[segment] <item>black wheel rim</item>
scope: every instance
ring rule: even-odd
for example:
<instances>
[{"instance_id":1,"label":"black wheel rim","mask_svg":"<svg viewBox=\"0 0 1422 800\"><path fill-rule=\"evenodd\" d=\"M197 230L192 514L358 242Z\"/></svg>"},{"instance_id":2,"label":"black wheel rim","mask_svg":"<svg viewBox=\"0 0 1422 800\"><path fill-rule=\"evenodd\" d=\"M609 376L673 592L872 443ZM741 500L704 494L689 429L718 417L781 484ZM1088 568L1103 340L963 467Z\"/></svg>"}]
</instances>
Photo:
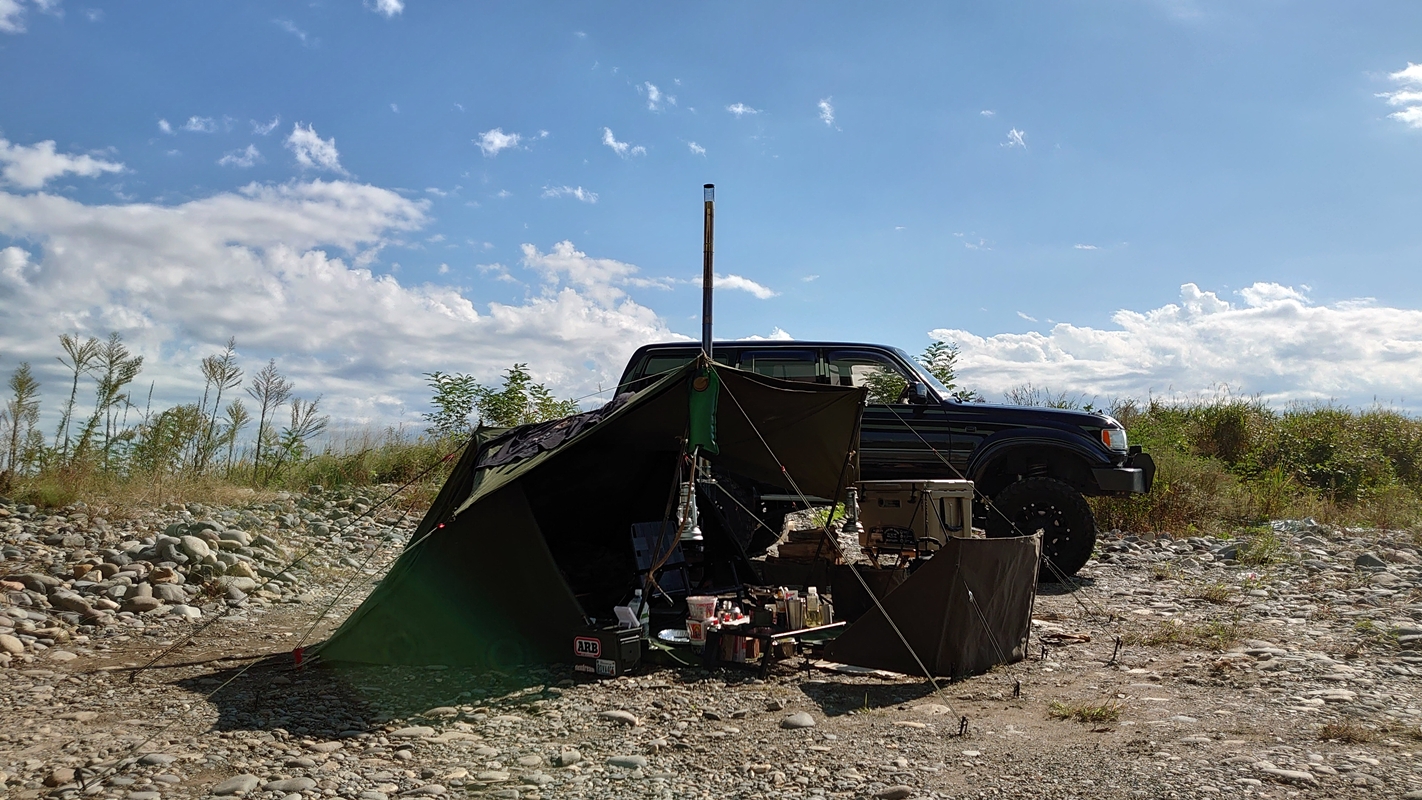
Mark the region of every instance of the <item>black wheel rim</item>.
<instances>
[{"instance_id":1,"label":"black wheel rim","mask_svg":"<svg viewBox=\"0 0 1422 800\"><path fill-rule=\"evenodd\" d=\"M1015 521L1022 534L1029 535L1036 533L1042 533L1042 555L1055 561L1060 546L1069 542L1073 535L1066 511L1050 503L1033 503L1022 506Z\"/></svg>"}]
</instances>

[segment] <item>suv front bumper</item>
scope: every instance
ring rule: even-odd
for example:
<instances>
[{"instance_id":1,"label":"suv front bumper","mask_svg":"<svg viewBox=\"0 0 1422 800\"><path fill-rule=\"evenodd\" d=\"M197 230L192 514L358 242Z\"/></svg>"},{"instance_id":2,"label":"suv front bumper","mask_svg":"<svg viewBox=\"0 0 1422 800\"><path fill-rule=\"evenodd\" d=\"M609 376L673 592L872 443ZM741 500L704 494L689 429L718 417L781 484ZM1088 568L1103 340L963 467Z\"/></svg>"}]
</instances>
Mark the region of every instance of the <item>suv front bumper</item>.
<instances>
[{"instance_id":1,"label":"suv front bumper","mask_svg":"<svg viewBox=\"0 0 1422 800\"><path fill-rule=\"evenodd\" d=\"M1149 492L1153 484L1156 468L1154 461L1148 453L1136 453L1127 459L1121 467L1101 468L1092 470L1100 491L1105 494L1136 494Z\"/></svg>"}]
</instances>

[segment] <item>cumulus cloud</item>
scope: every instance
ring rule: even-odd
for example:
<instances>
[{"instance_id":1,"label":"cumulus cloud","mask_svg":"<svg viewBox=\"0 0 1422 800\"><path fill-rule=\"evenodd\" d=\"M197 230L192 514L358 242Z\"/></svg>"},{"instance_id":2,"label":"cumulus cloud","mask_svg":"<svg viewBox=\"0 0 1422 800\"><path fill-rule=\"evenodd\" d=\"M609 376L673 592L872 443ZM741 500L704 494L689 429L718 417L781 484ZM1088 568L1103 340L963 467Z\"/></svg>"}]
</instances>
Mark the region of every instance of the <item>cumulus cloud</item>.
<instances>
[{"instance_id":1,"label":"cumulus cloud","mask_svg":"<svg viewBox=\"0 0 1422 800\"><path fill-rule=\"evenodd\" d=\"M792 335L778 326L774 326L768 335L753 334L742 338L749 340L770 341L789 341L795 339Z\"/></svg>"},{"instance_id":2,"label":"cumulus cloud","mask_svg":"<svg viewBox=\"0 0 1422 800\"><path fill-rule=\"evenodd\" d=\"M726 107L726 110L738 118L747 115L755 115L761 113L760 110L751 107L743 103L737 102Z\"/></svg>"},{"instance_id":3,"label":"cumulus cloud","mask_svg":"<svg viewBox=\"0 0 1422 800\"><path fill-rule=\"evenodd\" d=\"M1240 291L1237 303L1190 283L1182 285L1179 302L1142 312L1121 309L1113 317L1114 327L1097 328L1058 323L1045 333L1000 334L984 337L953 328L930 331L934 339L958 342L963 351L959 362L966 384L991 396L1023 383L1100 397L1194 394L1225 385L1235 393L1258 394L1271 402L1329 400L1364 406L1376 399L1419 408L1417 375L1422 374L1422 311L1379 306L1369 301L1349 301L1320 306L1309 301L1307 289L1260 282Z\"/></svg>"},{"instance_id":4,"label":"cumulus cloud","mask_svg":"<svg viewBox=\"0 0 1422 800\"><path fill-rule=\"evenodd\" d=\"M1009 148L1016 147L1020 147L1025 150L1027 147L1025 140L1025 132L1014 128L1010 129L1007 135L1007 139L1000 145Z\"/></svg>"},{"instance_id":5,"label":"cumulus cloud","mask_svg":"<svg viewBox=\"0 0 1422 800\"><path fill-rule=\"evenodd\" d=\"M1406 68L1390 74L1389 78L1401 87L1397 90L1380 94L1390 106L1398 107L1399 111L1387 115L1414 128L1422 128L1422 65L1409 62Z\"/></svg>"},{"instance_id":6,"label":"cumulus cloud","mask_svg":"<svg viewBox=\"0 0 1422 800\"><path fill-rule=\"evenodd\" d=\"M158 127L162 133L170 135L174 133L172 126L166 119L160 119L158 122ZM4 0L0 0L1 3Z\"/></svg>"},{"instance_id":7,"label":"cumulus cloud","mask_svg":"<svg viewBox=\"0 0 1422 800\"><path fill-rule=\"evenodd\" d=\"M605 127L603 132L602 143L610 148L620 156L626 159L628 156L643 155L647 154L644 146L633 146L626 142L617 141L611 129Z\"/></svg>"},{"instance_id":8,"label":"cumulus cloud","mask_svg":"<svg viewBox=\"0 0 1422 800\"><path fill-rule=\"evenodd\" d=\"M243 150L235 150L227 153L219 159L217 163L222 166L229 166L243 169L250 168L263 159L257 148L250 144Z\"/></svg>"},{"instance_id":9,"label":"cumulus cloud","mask_svg":"<svg viewBox=\"0 0 1422 800\"><path fill-rule=\"evenodd\" d=\"M734 274L721 275L717 274L714 279L714 285L716 289L745 291L762 300L777 296L778 293L759 283L750 279Z\"/></svg>"},{"instance_id":10,"label":"cumulus cloud","mask_svg":"<svg viewBox=\"0 0 1422 800\"><path fill-rule=\"evenodd\" d=\"M1074 245L1074 249L1087 250L1096 250L1100 248L1095 245L1079 243Z\"/></svg>"},{"instance_id":11,"label":"cumulus cloud","mask_svg":"<svg viewBox=\"0 0 1422 800\"><path fill-rule=\"evenodd\" d=\"M696 155L704 156L706 153L706 149L693 141L687 142L690 152Z\"/></svg>"},{"instance_id":12,"label":"cumulus cloud","mask_svg":"<svg viewBox=\"0 0 1422 800\"><path fill-rule=\"evenodd\" d=\"M981 116L988 117L994 117L996 112L992 110L983 110L979 112Z\"/></svg>"},{"instance_id":13,"label":"cumulus cloud","mask_svg":"<svg viewBox=\"0 0 1422 800\"><path fill-rule=\"evenodd\" d=\"M298 164L304 169L319 168L343 174L347 173L339 163L339 154L336 147L334 137L323 141L314 129L314 125L307 125L304 129L300 123L296 123L291 133L285 142L285 146L292 151Z\"/></svg>"},{"instance_id":14,"label":"cumulus cloud","mask_svg":"<svg viewBox=\"0 0 1422 800\"><path fill-rule=\"evenodd\" d=\"M189 132L210 133L215 132L217 127L216 122L213 118L195 116L191 116L184 125L182 129Z\"/></svg>"},{"instance_id":15,"label":"cumulus cloud","mask_svg":"<svg viewBox=\"0 0 1422 800\"><path fill-rule=\"evenodd\" d=\"M592 204L597 202L599 195L580 186L574 187L563 186L545 186L541 197L550 198L572 197L582 202Z\"/></svg>"},{"instance_id":16,"label":"cumulus cloud","mask_svg":"<svg viewBox=\"0 0 1422 800\"><path fill-rule=\"evenodd\" d=\"M7 184L23 189L40 189L49 181L64 174L72 174L84 177L95 177L107 172L117 173L124 170L124 164L99 159L87 154L77 155L58 153L54 140L47 140L28 146L13 143L0 137L0 177Z\"/></svg>"},{"instance_id":17,"label":"cumulus cloud","mask_svg":"<svg viewBox=\"0 0 1422 800\"><path fill-rule=\"evenodd\" d=\"M59 0L33 0L27 3L23 0L0 0L0 32L16 34L25 32L25 16L29 7L42 12L49 12L62 15L58 8Z\"/></svg>"},{"instance_id":18,"label":"cumulus cloud","mask_svg":"<svg viewBox=\"0 0 1422 800\"><path fill-rule=\"evenodd\" d=\"M427 224L428 206L391 190L345 181L257 185L179 204L88 205L55 195L0 193L0 235L26 244L0 249L0 349L8 365L27 359L39 368L47 411L57 406L62 378L54 358L59 332L102 336L114 329L147 358L143 378L156 383L155 405L195 401L202 389L198 361L234 335L248 374L273 356L305 397L321 392L338 420L417 423L429 397L421 373L437 370L471 372L483 380L495 380L511 363L525 362L561 396L577 396L613 384L632 349L643 343L676 337L656 314L627 295L638 282L638 268L628 263L588 256L566 241L546 253L525 245L523 267L541 279L524 299L512 303L488 303L454 287L406 283L359 266L367 255Z\"/></svg>"},{"instance_id":19,"label":"cumulus cloud","mask_svg":"<svg viewBox=\"0 0 1422 800\"><path fill-rule=\"evenodd\" d=\"M368 7L377 12L389 18L402 13L404 9L404 0L375 0Z\"/></svg>"},{"instance_id":20,"label":"cumulus cloud","mask_svg":"<svg viewBox=\"0 0 1422 800\"><path fill-rule=\"evenodd\" d=\"M504 133L500 127L479 134L479 138L474 140L475 144L480 148L485 157L493 157L503 150L517 147L522 139L521 135L517 133Z\"/></svg>"},{"instance_id":21,"label":"cumulus cloud","mask_svg":"<svg viewBox=\"0 0 1422 800\"><path fill-rule=\"evenodd\" d=\"M831 102L832 97L821 99L818 104L819 119L828 126L833 127L835 122L834 108Z\"/></svg>"}]
</instances>

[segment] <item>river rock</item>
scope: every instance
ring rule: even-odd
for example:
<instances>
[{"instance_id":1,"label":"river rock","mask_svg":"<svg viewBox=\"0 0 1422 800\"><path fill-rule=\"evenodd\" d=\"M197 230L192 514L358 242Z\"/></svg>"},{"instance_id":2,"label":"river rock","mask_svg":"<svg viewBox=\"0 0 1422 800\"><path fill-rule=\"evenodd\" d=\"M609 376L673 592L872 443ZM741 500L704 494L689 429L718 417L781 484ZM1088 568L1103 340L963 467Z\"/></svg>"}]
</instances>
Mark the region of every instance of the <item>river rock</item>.
<instances>
[{"instance_id":1,"label":"river rock","mask_svg":"<svg viewBox=\"0 0 1422 800\"><path fill-rule=\"evenodd\" d=\"M211 790L212 794L219 796L243 796L255 789L260 782L257 776L249 774L240 774L214 785Z\"/></svg>"},{"instance_id":2,"label":"river rock","mask_svg":"<svg viewBox=\"0 0 1422 800\"><path fill-rule=\"evenodd\" d=\"M790 715L782 719L779 726L784 729L800 729L814 727L816 723L813 717L808 712L800 712Z\"/></svg>"}]
</instances>

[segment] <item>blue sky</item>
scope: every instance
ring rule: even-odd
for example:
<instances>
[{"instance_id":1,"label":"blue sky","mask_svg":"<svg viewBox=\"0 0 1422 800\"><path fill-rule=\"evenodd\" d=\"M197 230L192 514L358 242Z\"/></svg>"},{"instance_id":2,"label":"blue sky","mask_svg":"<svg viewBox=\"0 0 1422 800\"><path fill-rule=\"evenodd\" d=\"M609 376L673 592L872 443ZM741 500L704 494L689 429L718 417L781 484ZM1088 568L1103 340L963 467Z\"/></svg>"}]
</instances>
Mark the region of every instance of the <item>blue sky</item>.
<instances>
[{"instance_id":1,"label":"blue sky","mask_svg":"<svg viewBox=\"0 0 1422 800\"><path fill-rule=\"evenodd\" d=\"M203 4L0 0L0 159L0 371L23 359L51 364L61 330L101 336L116 329L150 358L147 374L175 403L194 391L194 362L233 335L249 368L275 356L308 393L323 392L336 414L356 420L411 419L423 410L420 372L468 370L488 379L516 359L570 396L607 386L637 343L699 332L700 184L717 183L718 334L875 340L919 350L935 336L960 342L967 381L993 395L1025 381L1099 397L1212 391L1220 385L1274 399L1413 402L1422 360L1419 203L1422 144L1422 5L1264 2L920 3L886 7L844 3L706 6L359 2Z\"/></svg>"}]
</instances>

